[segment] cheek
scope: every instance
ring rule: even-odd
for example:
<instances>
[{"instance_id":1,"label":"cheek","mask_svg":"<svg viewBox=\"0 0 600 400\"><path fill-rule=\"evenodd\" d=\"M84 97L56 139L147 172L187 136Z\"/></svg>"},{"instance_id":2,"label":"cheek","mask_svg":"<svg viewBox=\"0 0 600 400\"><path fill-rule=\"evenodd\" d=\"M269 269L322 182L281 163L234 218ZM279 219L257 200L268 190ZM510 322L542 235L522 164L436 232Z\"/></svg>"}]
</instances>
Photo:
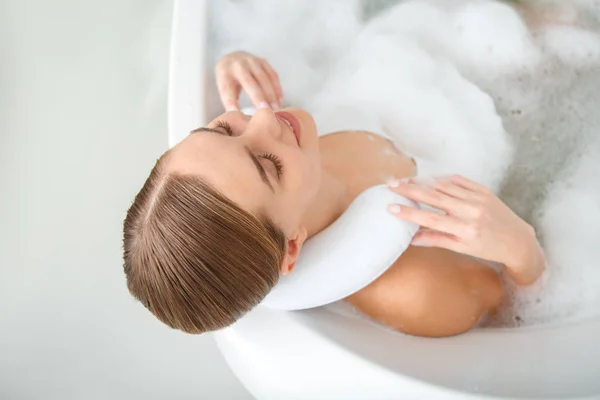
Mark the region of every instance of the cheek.
<instances>
[{"instance_id":1,"label":"cheek","mask_svg":"<svg viewBox=\"0 0 600 400\"><path fill-rule=\"evenodd\" d=\"M288 204L293 206L302 215L309 209L317 195L320 184L320 164L316 165L310 158L303 154L298 157L294 166L293 176L288 195Z\"/></svg>"},{"instance_id":2,"label":"cheek","mask_svg":"<svg viewBox=\"0 0 600 400\"><path fill-rule=\"evenodd\" d=\"M284 195L278 198L278 201L269 209L271 210L269 214L274 223L283 231L286 237L291 237L301 224L303 216L305 212L305 206L301 203L300 200L291 190Z\"/></svg>"},{"instance_id":3,"label":"cheek","mask_svg":"<svg viewBox=\"0 0 600 400\"><path fill-rule=\"evenodd\" d=\"M315 178L319 178L315 174L319 171L315 166L315 162L311 158L301 151L290 152L288 159L290 163L288 171L289 172L290 186L296 189L300 189L307 190L314 182Z\"/></svg>"}]
</instances>

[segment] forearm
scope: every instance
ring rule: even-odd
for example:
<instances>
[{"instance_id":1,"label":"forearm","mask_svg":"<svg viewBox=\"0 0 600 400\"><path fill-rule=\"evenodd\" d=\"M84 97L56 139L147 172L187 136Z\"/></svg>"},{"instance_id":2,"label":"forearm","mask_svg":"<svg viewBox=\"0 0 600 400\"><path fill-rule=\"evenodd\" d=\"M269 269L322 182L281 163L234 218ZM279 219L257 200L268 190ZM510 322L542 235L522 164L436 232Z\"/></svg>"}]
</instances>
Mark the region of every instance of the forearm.
<instances>
[{"instance_id":1,"label":"forearm","mask_svg":"<svg viewBox=\"0 0 600 400\"><path fill-rule=\"evenodd\" d=\"M522 241L516 244L513 252L509 254L507 259L504 263L507 275L516 283L523 286L532 284L541 276L545 269L546 263L544 254L537 240L534 229L530 226L527 226L527 234Z\"/></svg>"}]
</instances>

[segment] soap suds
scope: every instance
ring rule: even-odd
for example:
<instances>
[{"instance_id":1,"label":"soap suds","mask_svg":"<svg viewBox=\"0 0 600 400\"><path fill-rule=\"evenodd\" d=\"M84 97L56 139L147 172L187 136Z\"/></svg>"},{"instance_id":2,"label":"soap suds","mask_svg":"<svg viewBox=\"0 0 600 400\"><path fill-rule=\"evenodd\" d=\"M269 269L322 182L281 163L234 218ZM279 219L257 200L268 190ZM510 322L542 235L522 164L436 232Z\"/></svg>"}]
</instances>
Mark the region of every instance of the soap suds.
<instances>
[{"instance_id":1,"label":"soap suds","mask_svg":"<svg viewBox=\"0 0 600 400\"><path fill-rule=\"evenodd\" d=\"M362 2L347 0L329 0L314 2L267 0L246 1L212 1L212 63L226 51L243 49L267 58L281 77L286 103L303 106L317 117L333 107L341 111L334 118L347 118L349 108L379 121L383 132L393 138L399 149L416 159L420 176L461 173L494 189L510 207L536 228L548 260L548 269L540 281L530 287L517 289L504 311L489 321L494 326L532 325L600 315L600 207L600 85L600 4L594 0L553 1L547 0L508 2L485 0L428 0L400 1L365 22ZM214 87L210 97L209 116L221 113Z\"/></svg>"}]
</instances>

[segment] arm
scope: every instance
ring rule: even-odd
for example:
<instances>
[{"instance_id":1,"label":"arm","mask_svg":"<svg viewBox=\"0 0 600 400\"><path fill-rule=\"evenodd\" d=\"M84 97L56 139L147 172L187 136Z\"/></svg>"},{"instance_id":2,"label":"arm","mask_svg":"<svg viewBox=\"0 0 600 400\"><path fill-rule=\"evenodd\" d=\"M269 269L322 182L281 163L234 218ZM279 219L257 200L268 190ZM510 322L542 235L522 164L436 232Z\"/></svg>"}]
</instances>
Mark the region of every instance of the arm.
<instances>
[{"instance_id":1,"label":"arm","mask_svg":"<svg viewBox=\"0 0 600 400\"><path fill-rule=\"evenodd\" d=\"M515 251L511 253L503 263L506 269L507 275L516 283L523 286L532 284L541 276L545 269L546 263L544 254L538 242L534 229L528 224L524 229L523 241L515 246Z\"/></svg>"},{"instance_id":2,"label":"arm","mask_svg":"<svg viewBox=\"0 0 600 400\"><path fill-rule=\"evenodd\" d=\"M431 211L391 205L390 210L401 218L430 229L421 231L413 238L412 245L428 247L435 246L482 259L504 264L508 275L518 284L523 285L531 284L539 278L545 269L545 259L532 227L520 218L488 189L461 176L453 176L449 178L433 178L425 180L414 179L390 184L396 192L411 199L445 212L441 214Z\"/></svg>"},{"instance_id":3,"label":"arm","mask_svg":"<svg viewBox=\"0 0 600 400\"><path fill-rule=\"evenodd\" d=\"M501 282L497 272L480 262L444 249L434 248L422 248L411 246L381 277L365 288L349 297L348 301L365 314L378 321L408 334L432 337L450 336L465 332L474 327L485 313L494 310L500 303L503 293Z\"/></svg>"}]
</instances>

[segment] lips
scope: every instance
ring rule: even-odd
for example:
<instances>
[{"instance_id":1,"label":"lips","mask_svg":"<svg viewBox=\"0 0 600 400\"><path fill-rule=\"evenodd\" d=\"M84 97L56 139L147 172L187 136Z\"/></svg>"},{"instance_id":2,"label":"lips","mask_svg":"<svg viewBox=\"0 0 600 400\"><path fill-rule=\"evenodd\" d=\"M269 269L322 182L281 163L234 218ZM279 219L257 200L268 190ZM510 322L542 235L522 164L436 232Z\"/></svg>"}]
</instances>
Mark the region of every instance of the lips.
<instances>
[{"instance_id":1,"label":"lips","mask_svg":"<svg viewBox=\"0 0 600 400\"><path fill-rule=\"evenodd\" d=\"M287 112L283 111L279 111L275 113L285 123L289 126L293 133L297 142L300 146L301 129L301 125L299 121L291 114Z\"/></svg>"}]
</instances>

